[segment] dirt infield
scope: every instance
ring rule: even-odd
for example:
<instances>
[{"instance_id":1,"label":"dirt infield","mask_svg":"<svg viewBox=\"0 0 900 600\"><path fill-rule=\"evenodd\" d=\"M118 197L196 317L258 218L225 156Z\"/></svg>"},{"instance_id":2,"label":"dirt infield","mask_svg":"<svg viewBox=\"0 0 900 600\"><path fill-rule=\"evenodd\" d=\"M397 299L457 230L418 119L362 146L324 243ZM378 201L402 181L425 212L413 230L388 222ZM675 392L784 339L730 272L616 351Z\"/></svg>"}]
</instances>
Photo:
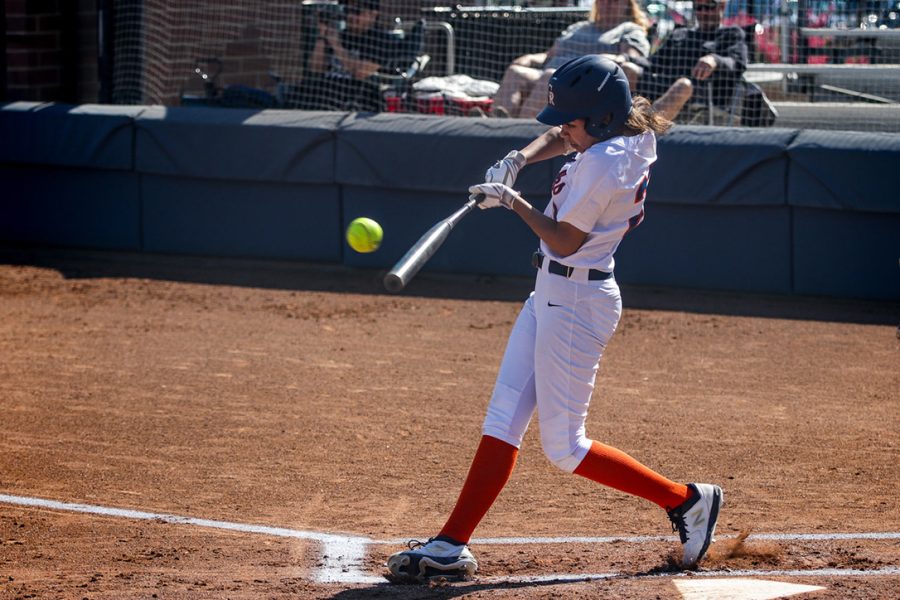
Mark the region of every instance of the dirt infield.
<instances>
[{"instance_id":1,"label":"dirt infield","mask_svg":"<svg viewBox=\"0 0 900 600\"><path fill-rule=\"evenodd\" d=\"M604 359L588 422L588 435L621 448L674 479L718 482L727 494L716 542L698 574L684 575L670 565L676 550L665 515L653 505L556 470L542 455L535 425L529 432L512 480L476 533L477 538L529 537L514 544L495 539L471 545L482 566L475 582L398 587L381 580L384 560L404 539L434 535L450 511L479 438L480 425L509 329L531 285L528 280L423 275L401 296L382 293L379 272L282 263L5 248L0 257L0 598L679 598L679 579L734 575L825 587L802 598L894 598L900 586L900 345L896 304L623 288L624 317ZM594 579L566 581L565 576L586 574Z\"/></svg>"}]
</instances>

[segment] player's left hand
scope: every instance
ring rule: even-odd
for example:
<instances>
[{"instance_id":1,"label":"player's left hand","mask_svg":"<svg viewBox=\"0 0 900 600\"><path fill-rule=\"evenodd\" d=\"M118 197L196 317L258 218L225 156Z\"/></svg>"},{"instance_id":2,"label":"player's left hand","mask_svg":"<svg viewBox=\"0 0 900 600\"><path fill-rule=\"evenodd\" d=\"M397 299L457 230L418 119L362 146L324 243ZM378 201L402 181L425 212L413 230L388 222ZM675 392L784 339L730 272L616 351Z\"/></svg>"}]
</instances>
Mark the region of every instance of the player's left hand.
<instances>
[{"instance_id":1,"label":"player's left hand","mask_svg":"<svg viewBox=\"0 0 900 600\"><path fill-rule=\"evenodd\" d=\"M499 160L485 172L485 182L488 183L498 182L510 186L514 185L519 171L526 165L527 160L523 154L517 150L511 150L504 158Z\"/></svg>"},{"instance_id":2,"label":"player's left hand","mask_svg":"<svg viewBox=\"0 0 900 600\"><path fill-rule=\"evenodd\" d=\"M484 195L484 199L478 203L478 208L485 209L501 206L511 210L514 199L519 197L519 193L502 183L483 183L474 185L469 188L470 195L469 200L476 200L479 194Z\"/></svg>"}]
</instances>

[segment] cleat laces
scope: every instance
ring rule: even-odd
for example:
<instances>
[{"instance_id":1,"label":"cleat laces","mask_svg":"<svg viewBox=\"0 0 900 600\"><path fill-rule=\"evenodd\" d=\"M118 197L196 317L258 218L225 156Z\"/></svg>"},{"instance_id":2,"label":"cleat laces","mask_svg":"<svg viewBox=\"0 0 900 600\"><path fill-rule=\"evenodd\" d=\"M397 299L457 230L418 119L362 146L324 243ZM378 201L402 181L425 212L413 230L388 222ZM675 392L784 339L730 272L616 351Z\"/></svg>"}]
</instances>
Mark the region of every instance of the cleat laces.
<instances>
[{"instance_id":1,"label":"cleat laces","mask_svg":"<svg viewBox=\"0 0 900 600\"><path fill-rule=\"evenodd\" d=\"M678 533L682 545L686 543L688 539L687 532L686 516L676 509L669 512L668 516L672 524L672 531Z\"/></svg>"},{"instance_id":2,"label":"cleat laces","mask_svg":"<svg viewBox=\"0 0 900 600\"><path fill-rule=\"evenodd\" d=\"M408 541L407 544L409 550L414 550L417 548L423 547L432 541L435 538L429 538L427 541L423 542L419 540L413 539Z\"/></svg>"}]
</instances>

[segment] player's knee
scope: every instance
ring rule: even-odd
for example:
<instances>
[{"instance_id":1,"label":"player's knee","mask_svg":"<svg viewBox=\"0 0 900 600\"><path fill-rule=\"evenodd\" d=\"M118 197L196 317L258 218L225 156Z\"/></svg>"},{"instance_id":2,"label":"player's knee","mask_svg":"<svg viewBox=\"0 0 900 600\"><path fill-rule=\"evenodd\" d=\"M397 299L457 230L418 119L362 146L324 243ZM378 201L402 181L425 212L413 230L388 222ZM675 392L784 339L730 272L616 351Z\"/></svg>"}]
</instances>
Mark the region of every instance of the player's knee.
<instances>
[{"instance_id":1,"label":"player's knee","mask_svg":"<svg viewBox=\"0 0 900 600\"><path fill-rule=\"evenodd\" d=\"M562 470L569 473L573 472L583 459L586 452L586 449L590 447L590 441L583 437L568 437L552 439L553 438L545 438L542 434L542 446L546 457L553 465Z\"/></svg>"}]
</instances>

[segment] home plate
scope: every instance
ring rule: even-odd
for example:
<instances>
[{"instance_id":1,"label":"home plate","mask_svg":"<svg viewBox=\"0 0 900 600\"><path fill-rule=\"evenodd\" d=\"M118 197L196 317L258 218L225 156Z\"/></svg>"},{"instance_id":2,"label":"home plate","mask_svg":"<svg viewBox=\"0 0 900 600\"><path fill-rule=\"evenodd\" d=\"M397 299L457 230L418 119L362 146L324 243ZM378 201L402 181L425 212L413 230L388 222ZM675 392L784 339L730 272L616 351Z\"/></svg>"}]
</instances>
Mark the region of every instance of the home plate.
<instances>
[{"instance_id":1,"label":"home plate","mask_svg":"<svg viewBox=\"0 0 900 600\"><path fill-rule=\"evenodd\" d=\"M769 600L826 589L822 587L753 579L723 578L721 579L709 579L675 580L674 583L685 600Z\"/></svg>"}]
</instances>

